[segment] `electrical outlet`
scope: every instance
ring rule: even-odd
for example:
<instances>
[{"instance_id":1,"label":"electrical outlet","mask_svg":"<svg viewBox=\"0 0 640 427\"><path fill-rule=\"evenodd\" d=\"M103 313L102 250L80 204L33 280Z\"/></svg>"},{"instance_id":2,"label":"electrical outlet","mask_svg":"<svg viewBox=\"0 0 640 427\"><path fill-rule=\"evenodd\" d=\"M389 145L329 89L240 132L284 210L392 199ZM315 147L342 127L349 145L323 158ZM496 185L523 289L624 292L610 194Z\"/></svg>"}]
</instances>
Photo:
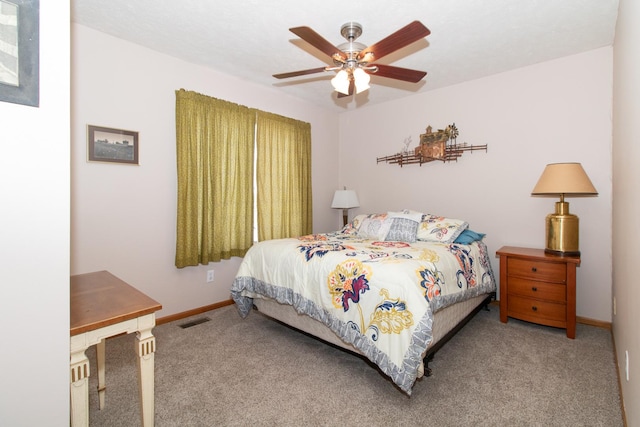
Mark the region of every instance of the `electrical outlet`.
<instances>
[{"instance_id":1,"label":"electrical outlet","mask_svg":"<svg viewBox=\"0 0 640 427\"><path fill-rule=\"evenodd\" d=\"M629 353L627 349L625 352L625 365L626 381L629 381Z\"/></svg>"},{"instance_id":2,"label":"electrical outlet","mask_svg":"<svg viewBox=\"0 0 640 427\"><path fill-rule=\"evenodd\" d=\"M208 270L207 272L206 281L209 283L214 281L214 270Z\"/></svg>"}]
</instances>

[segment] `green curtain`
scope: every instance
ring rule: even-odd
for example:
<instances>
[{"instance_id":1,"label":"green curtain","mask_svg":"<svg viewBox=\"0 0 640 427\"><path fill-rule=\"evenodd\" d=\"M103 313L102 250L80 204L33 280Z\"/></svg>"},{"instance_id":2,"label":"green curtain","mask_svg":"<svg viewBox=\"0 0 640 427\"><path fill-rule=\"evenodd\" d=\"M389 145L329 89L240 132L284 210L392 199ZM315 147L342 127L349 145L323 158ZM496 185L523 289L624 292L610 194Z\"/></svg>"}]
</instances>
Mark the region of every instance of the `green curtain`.
<instances>
[{"instance_id":1,"label":"green curtain","mask_svg":"<svg viewBox=\"0 0 640 427\"><path fill-rule=\"evenodd\" d=\"M311 124L258 110L257 115L257 189L258 235L259 241L300 236L312 233L312 196L311 173Z\"/></svg>"},{"instance_id":2,"label":"green curtain","mask_svg":"<svg viewBox=\"0 0 640 427\"><path fill-rule=\"evenodd\" d=\"M180 268L244 255L252 244L253 166L253 154L255 123L255 111L249 108L185 90L177 90L176 95L176 121L178 196L176 255L175 265Z\"/></svg>"}]
</instances>

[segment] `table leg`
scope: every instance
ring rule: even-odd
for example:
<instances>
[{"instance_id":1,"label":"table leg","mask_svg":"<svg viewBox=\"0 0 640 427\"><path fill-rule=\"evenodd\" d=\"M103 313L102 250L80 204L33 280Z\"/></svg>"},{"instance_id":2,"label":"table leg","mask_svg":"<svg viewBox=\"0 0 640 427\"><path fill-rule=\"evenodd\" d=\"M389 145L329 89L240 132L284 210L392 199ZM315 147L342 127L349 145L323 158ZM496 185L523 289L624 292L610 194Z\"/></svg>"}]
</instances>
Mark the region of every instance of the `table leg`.
<instances>
[{"instance_id":1,"label":"table leg","mask_svg":"<svg viewBox=\"0 0 640 427\"><path fill-rule=\"evenodd\" d=\"M70 353L70 389L71 411L71 427L89 426L89 412L88 385L90 372L89 361L85 353L86 348L82 348Z\"/></svg>"},{"instance_id":2,"label":"table leg","mask_svg":"<svg viewBox=\"0 0 640 427\"><path fill-rule=\"evenodd\" d=\"M105 404L105 392L106 388L105 375L105 350L106 340L102 339L96 346L96 358L98 378L99 409L102 410Z\"/></svg>"},{"instance_id":3,"label":"table leg","mask_svg":"<svg viewBox=\"0 0 640 427\"><path fill-rule=\"evenodd\" d=\"M141 408L142 423L143 427L152 427L154 424L154 366L155 338L151 332L153 325L149 328L138 331L137 335L136 352L138 357L137 361L139 378L138 377Z\"/></svg>"}]
</instances>

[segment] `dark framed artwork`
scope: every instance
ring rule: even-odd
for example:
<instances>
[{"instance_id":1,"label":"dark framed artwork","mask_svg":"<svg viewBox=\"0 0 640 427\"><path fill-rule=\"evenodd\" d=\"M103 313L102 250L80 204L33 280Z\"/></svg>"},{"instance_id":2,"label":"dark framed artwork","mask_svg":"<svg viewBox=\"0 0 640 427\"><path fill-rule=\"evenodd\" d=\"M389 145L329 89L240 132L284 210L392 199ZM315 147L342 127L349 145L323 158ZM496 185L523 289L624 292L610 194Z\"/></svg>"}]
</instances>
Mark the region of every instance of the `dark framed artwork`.
<instances>
[{"instance_id":1,"label":"dark framed artwork","mask_svg":"<svg viewBox=\"0 0 640 427\"><path fill-rule=\"evenodd\" d=\"M39 0L0 0L0 101L39 107Z\"/></svg>"},{"instance_id":2,"label":"dark framed artwork","mask_svg":"<svg viewBox=\"0 0 640 427\"><path fill-rule=\"evenodd\" d=\"M138 132L97 126L88 125L87 140L88 138L88 161L133 164L139 165L139 149Z\"/></svg>"}]
</instances>

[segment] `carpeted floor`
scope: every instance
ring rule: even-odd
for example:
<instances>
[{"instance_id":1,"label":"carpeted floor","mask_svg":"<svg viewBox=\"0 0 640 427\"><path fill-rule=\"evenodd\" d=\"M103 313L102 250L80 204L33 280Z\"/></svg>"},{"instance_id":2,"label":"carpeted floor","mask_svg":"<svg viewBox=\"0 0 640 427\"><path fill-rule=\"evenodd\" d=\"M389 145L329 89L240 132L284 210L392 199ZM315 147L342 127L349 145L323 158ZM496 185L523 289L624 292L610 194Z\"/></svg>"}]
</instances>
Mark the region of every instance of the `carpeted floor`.
<instances>
[{"instance_id":1,"label":"carpeted floor","mask_svg":"<svg viewBox=\"0 0 640 427\"><path fill-rule=\"evenodd\" d=\"M482 311L438 352L430 365L435 375L416 381L411 398L400 391L386 378L362 359L283 326L254 311L243 321L233 305L201 315L156 327L157 349L155 360L155 405L157 426L472 426L623 426L610 330L578 324L576 340L566 338L564 330L544 327L511 319L507 324L500 323L498 306L491 306L491 311ZM94 348L87 350L92 366L90 382L90 425L95 426L140 426L133 335L111 338L107 343L107 388L105 409L98 410ZM207 316L211 321L184 329L177 326Z\"/></svg>"}]
</instances>

